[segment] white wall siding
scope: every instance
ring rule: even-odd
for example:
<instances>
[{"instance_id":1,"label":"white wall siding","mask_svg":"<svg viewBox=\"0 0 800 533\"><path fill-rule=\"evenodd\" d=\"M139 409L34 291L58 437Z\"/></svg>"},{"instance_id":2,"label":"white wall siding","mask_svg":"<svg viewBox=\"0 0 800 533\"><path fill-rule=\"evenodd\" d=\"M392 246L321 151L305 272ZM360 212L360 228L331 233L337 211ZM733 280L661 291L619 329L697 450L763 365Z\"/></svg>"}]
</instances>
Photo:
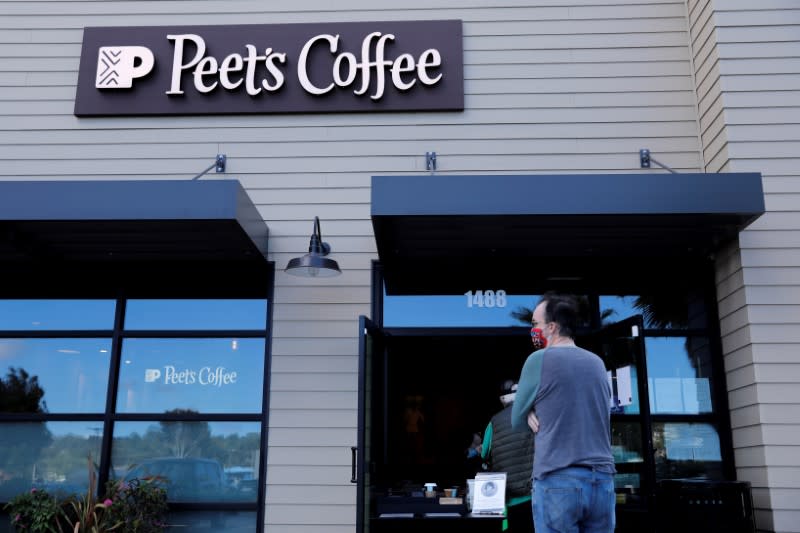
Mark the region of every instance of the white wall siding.
<instances>
[{"instance_id":1,"label":"white wall siding","mask_svg":"<svg viewBox=\"0 0 800 533\"><path fill-rule=\"evenodd\" d=\"M0 179L189 179L222 152L228 154L228 178L242 181L271 229L269 258L277 263L266 507L267 532L276 533L352 533L355 522L355 487L350 484L350 446L356 443L357 407L357 315L370 313L370 260L377 258L369 215L370 175L424 173L424 152L437 151L440 173L559 173L638 172L638 148L646 147L676 170L699 171L702 167L686 8L682 0L549 0L544 7L522 0L412 0L391 4L356 0L273 3L258 0L160 1L0 1L0 158ZM465 112L192 117L75 118L72 112L83 26L278 23L326 21L445 19L464 20ZM341 278L309 281L292 278L281 271L289 259L306 251L314 215L321 217L323 234L344 272ZM713 117L709 117L709 133L720 129Z\"/></svg>"},{"instance_id":2,"label":"white wall siding","mask_svg":"<svg viewBox=\"0 0 800 533\"><path fill-rule=\"evenodd\" d=\"M704 161L708 171L762 171L767 213L739 237L740 250L729 250L729 257L719 260L717 277L736 460L738 476L753 483L758 528L765 531L800 532L800 485L797 481L800 465L800 399L800 359L796 354L800 336L800 192L799 152L800 116L800 5L792 0L771 0L755 3L739 0L689 0L688 5L693 33L709 37L692 41L697 73L705 66L704 75L698 77L698 100L700 104Z\"/></svg>"}]
</instances>

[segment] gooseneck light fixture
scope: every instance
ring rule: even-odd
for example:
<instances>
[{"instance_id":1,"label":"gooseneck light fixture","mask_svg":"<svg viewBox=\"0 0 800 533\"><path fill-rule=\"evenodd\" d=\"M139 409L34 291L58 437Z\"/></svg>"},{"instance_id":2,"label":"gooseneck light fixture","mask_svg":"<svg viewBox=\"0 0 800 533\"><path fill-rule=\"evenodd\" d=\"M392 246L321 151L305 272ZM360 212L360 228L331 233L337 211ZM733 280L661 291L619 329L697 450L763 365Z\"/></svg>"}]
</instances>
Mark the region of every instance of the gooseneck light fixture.
<instances>
[{"instance_id":1,"label":"gooseneck light fixture","mask_svg":"<svg viewBox=\"0 0 800 533\"><path fill-rule=\"evenodd\" d=\"M314 229L310 239L308 254L290 260L285 270L286 273L301 277L332 277L342 273L336 261L325 257L329 254L331 249L328 243L322 241L319 218L315 216L314 223Z\"/></svg>"}]
</instances>

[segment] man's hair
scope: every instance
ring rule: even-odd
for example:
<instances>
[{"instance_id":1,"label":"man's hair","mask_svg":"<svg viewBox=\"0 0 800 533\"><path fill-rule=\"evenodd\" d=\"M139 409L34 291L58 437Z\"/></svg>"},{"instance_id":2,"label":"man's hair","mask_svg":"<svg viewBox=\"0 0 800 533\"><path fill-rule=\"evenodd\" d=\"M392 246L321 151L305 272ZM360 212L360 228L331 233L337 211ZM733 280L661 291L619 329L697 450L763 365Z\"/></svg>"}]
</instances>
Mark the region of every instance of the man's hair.
<instances>
[{"instance_id":1,"label":"man's hair","mask_svg":"<svg viewBox=\"0 0 800 533\"><path fill-rule=\"evenodd\" d=\"M561 294L554 292L546 292L541 298L538 305L545 301L545 322L555 322L559 328L559 335L565 337L573 338L578 327L579 315L579 308L577 299L574 295Z\"/></svg>"}]
</instances>

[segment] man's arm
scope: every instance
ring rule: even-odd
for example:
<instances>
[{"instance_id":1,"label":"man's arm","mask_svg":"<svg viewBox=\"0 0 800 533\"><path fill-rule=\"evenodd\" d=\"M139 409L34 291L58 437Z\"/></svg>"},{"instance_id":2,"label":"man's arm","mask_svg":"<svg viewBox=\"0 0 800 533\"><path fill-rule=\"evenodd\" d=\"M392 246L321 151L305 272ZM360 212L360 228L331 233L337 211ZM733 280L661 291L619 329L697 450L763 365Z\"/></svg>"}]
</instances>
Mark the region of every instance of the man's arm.
<instances>
[{"instance_id":1,"label":"man's arm","mask_svg":"<svg viewBox=\"0 0 800 533\"><path fill-rule=\"evenodd\" d=\"M544 355L546 348L535 352L528 357L523 367L518 384L515 400L512 407L511 421L513 430L522 430L528 427L527 418L529 412L533 409L535 399L540 383L542 364Z\"/></svg>"}]
</instances>

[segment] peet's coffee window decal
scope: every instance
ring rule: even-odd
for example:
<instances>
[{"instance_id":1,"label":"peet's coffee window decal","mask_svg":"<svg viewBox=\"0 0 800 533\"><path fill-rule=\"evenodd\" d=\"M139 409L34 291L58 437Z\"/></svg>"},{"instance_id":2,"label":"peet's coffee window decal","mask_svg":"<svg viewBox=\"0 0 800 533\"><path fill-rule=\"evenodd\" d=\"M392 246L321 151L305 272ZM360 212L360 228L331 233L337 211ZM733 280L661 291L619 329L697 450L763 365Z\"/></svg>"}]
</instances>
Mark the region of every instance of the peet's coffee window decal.
<instances>
[{"instance_id":1,"label":"peet's coffee window decal","mask_svg":"<svg viewBox=\"0 0 800 533\"><path fill-rule=\"evenodd\" d=\"M464 110L462 21L445 20L218 26L150 27L85 27L74 114L80 116L147 115L191 115L253 113L288 113Z\"/></svg>"}]
</instances>

